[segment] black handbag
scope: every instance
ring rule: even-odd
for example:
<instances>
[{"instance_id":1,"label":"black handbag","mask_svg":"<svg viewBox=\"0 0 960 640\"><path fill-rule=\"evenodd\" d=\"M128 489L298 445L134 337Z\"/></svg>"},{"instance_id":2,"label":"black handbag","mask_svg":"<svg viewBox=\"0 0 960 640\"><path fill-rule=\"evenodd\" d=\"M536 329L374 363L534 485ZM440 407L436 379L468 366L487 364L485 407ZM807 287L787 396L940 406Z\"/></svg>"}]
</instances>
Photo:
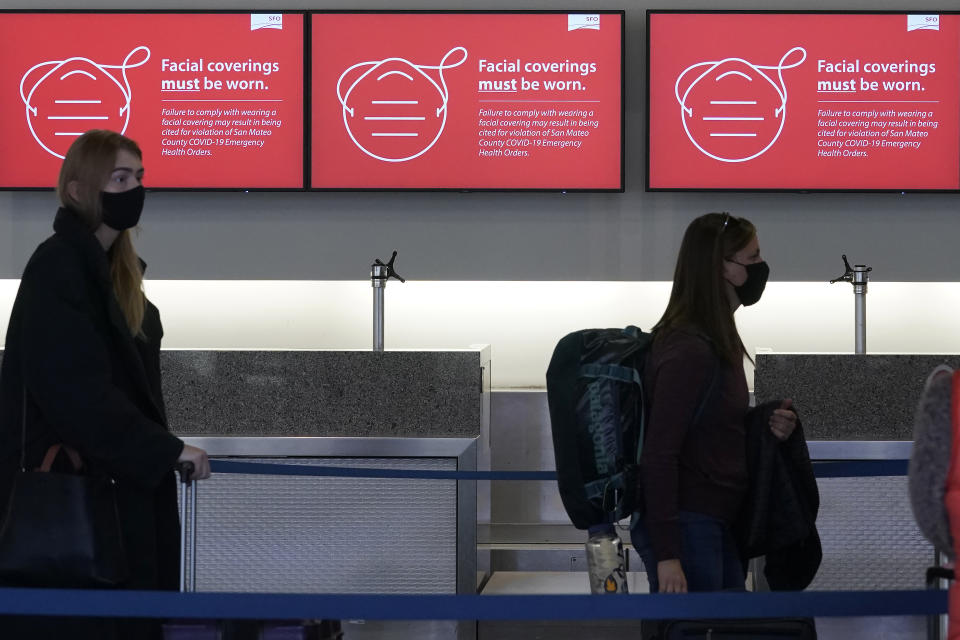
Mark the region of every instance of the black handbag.
<instances>
[{"instance_id":1,"label":"black handbag","mask_svg":"<svg viewBox=\"0 0 960 640\"><path fill-rule=\"evenodd\" d=\"M121 530L114 481L107 476L83 474L83 462L77 452L59 443L50 447L40 468L33 470L25 469L26 427L26 393L24 389L21 467L14 480L0 532L0 583L10 586L77 588L89 587L102 588L118 587L127 580L129 573ZM69 459L74 472L66 473L51 470L55 460L62 451Z\"/></svg>"}]
</instances>

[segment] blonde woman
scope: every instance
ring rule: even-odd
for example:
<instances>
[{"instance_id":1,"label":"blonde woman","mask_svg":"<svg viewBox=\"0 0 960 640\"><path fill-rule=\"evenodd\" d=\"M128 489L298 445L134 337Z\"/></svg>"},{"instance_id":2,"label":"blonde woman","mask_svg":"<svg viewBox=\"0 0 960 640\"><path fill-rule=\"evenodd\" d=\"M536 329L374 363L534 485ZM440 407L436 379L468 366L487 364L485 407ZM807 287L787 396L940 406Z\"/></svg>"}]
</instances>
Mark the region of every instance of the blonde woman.
<instances>
[{"instance_id":1,"label":"blonde woman","mask_svg":"<svg viewBox=\"0 0 960 640\"><path fill-rule=\"evenodd\" d=\"M54 233L37 248L25 268L9 322L0 376L0 514L4 509L13 476L20 465L22 414L26 421L26 468L37 467L48 448L59 441L78 450L90 470L103 472L116 480L119 510L130 574L126 589L176 589L178 585L179 541L174 467L179 460L194 463L196 480L210 476L206 452L187 445L168 431L161 388L159 352L163 331L158 310L143 294L143 265L133 247L130 230L138 224L144 201L142 153L135 142L115 132L94 129L78 137L68 151L61 168L57 190L61 205L53 223ZM160 638L160 625L148 621L119 623L114 621L10 618L0 623L0 637Z\"/></svg>"}]
</instances>

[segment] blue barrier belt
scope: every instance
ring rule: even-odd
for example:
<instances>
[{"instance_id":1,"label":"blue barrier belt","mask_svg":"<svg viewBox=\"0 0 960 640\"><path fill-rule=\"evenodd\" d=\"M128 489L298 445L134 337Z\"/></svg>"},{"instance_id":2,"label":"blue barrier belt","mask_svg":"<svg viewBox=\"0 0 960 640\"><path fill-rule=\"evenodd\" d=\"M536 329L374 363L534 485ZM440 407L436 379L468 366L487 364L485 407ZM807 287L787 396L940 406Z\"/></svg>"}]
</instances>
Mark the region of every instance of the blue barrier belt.
<instances>
[{"instance_id":1,"label":"blue barrier belt","mask_svg":"<svg viewBox=\"0 0 960 640\"><path fill-rule=\"evenodd\" d=\"M882 476L907 476L909 460L904 459L895 460L866 460L844 461L831 461L813 462L814 475L819 478L877 477Z\"/></svg>"},{"instance_id":2,"label":"blue barrier belt","mask_svg":"<svg viewBox=\"0 0 960 640\"><path fill-rule=\"evenodd\" d=\"M307 594L207 593L108 590L0 589L0 614L30 615L202 619L255 619L268 620L301 619L448 620L535 620L688 619L936 615L947 612L947 591L835 591L612 595L533 595L511 596L483 595L331 595Z\"/></svg>"},{"instance_id":3,"label":"blue barrier belt","mask_svg":"<svg viewBox=\"0 0 960 640\"><path fill-rule=\"evenodd\" d=\"M396 620L579 620L634 619L882 616L935 615L947 612L946 591L800 592L662 594L593 596L571 595L525 595L521 596L471 595L357 595L186 593L110 590L0 589L0 615L25 615L202 619L253 619L270 620L326 618ZM212 460L212 469L219 473L235 473L314 476L478 480L556 480L553 471L476 472L335 467ZM816 462L814 466L817 477L905 476L907 460Z\"/></svg>"},{"instance_id":4,"label":"blue barrier belt","mask_svg":"<svg viewBox=\"0 0 960 640\"><path fill-rule=\"evenodd\" d=\"M400 478L415 479L488 480L557 481L556 471L471 471L367 468L296 464L283 464L213 459L211 463L212 472L221 473L232 473L266 475L311 476L369 478ZM849 461L814 462L813 466L816 477L824 478L903 476L907 474L908 460L859 460Z\"/></svg>"},{"instance_id":5,"label":"blue barrier belt","mask_svg":"<svg viewBox=\"0 0 960 640\"><path fill-rule=\"evenodd\" d=\"M297 464L257 463L215 459L210 462L212 471L218 473L231 473L300 476L316 476L370 478L444 479L463 480L556 480L556 471L531 471L497 472L472 471L366 468Z\"/></svg>"}]
</instances>

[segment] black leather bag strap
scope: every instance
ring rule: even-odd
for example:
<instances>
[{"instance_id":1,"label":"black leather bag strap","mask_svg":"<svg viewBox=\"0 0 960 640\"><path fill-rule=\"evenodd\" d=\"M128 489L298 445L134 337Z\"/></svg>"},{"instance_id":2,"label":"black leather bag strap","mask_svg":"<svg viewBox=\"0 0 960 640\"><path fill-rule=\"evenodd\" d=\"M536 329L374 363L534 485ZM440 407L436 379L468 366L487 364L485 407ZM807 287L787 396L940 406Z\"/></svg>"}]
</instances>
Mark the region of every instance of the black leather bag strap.
<instances>
[{"instance_id":1,"label":"black leather bag strap","mask_svg":"<svg viewBox=\"0 0 960 640\"><path fill-rule=\"evenodd\" d=\"M83 463L78 452L72 448L58 444L51 446L44 458L40 470L45 471L49 471L57 455L61 449L67 454L69 459L73 466L75 471L80 472L83 468ZM27 422L26 418L27 408L27 391L24 383L22 390L21 431L21 446L20 467L21 471L26 471L26 434Z\"/></svg>"}]
</instances>

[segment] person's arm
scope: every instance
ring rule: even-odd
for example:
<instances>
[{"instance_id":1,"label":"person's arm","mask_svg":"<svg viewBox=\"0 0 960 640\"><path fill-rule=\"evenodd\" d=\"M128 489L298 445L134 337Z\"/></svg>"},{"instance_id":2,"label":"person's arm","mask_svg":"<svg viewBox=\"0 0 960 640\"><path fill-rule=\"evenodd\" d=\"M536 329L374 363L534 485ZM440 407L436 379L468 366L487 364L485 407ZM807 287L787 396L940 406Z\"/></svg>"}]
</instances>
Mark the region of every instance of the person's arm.
<instances>
[{"instance_id":1,"label":"person's arm","mask_svg":"<svg viewBox=\"0 0 960 640\"><path fill-rule=\"evenodd\" d=\"M653 394L641 460L641 469L646 507L645 524L657 561L680 559L679 492L680 459L685 438L703 394L716 366L716 358L709 344L703 339L684 334L666 337L667 342L658 350L656 361L650 361L656 367L654 373Z\"/></svg>"},{"instance_id":2,"label":"person's arm","mask_svg":"<svg viewBox=\"0 0 960 640\"><path fill-rule=\"evenodd\" d=\"M163 426L149 419L114 383L108 343L115 338L94 322L94 305L100 303L76 262L54 255L34 261L24 275L22 286L22 322L23 373L27 390L44 417L66 444L75 447L84 457L100 464L111 474L149 487L156 486L165 473L171 470L184 449L182 441L168 432Z\"/></svg>"}]
</instances>

